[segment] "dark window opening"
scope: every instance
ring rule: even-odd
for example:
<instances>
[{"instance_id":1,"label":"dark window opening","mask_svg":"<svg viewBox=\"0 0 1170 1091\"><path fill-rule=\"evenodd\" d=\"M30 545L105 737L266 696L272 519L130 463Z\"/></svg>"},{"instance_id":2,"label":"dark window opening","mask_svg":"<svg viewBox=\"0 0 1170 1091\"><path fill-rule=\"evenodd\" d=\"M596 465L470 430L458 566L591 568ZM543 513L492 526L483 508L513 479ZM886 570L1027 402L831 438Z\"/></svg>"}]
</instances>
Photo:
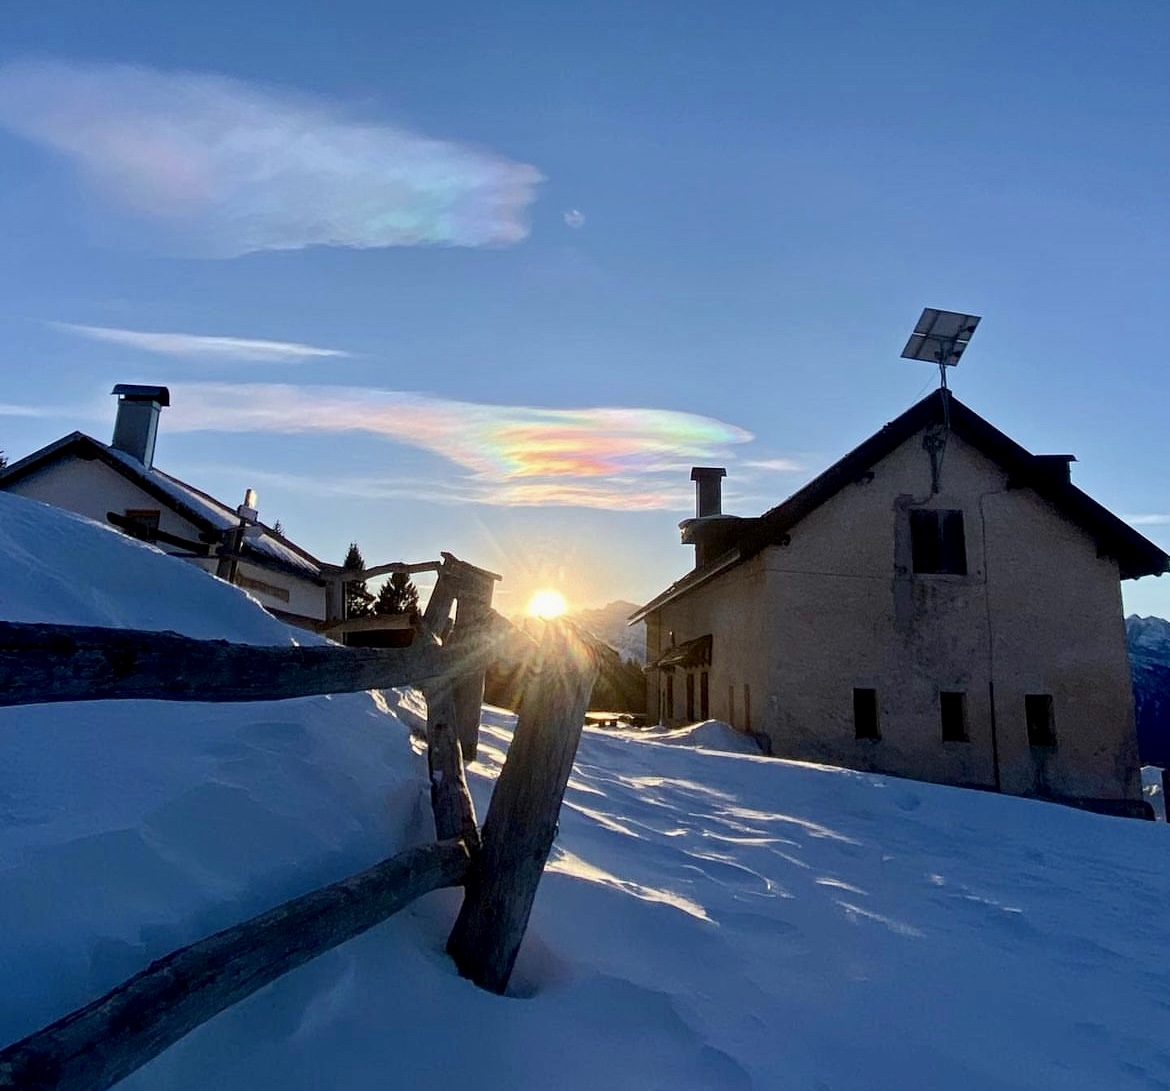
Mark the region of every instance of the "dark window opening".
<instances>
[{"instance_id":1,"label":"dark window opening","mask_svg":"<svg viewBox=\"0 0 1170 1091\"><path fill-rule=\"evenodd\" d=\"M686 678L686 718L688 722L695 722L695 675L692 673L687 673Z\"/></svg>"},{"instance_id":2,"label":"dark window opening","mask_svg":"<svg viewBox=\"0 0 1170 1091\"><path fill-rule=\"evenodd\" d=\"M910 521L913 569L915 573L965 575L967 571L963 512L955 510L936 510L914 509L910 511Z\"/></svg>"},{"instance_id":3,"label":"dark window opening","mask_svg":"<svg viewBox=\"0 0 1170 1091\"><path fill-rule=\"evenodd\" d=\"M665 706L664 721L669 721L673 719L674 715L674 696L673 673L667 673L666 677Z\"/></svg>"},{"instance_id":4,"label":"dark window opening","mask_svg":"<svg viewBox=\"0 0 1170 1091\"><path fill-rule=\"evenodd\" d=\"M878 717L877 690L870 688L853 688L853 705L855 732L855 738L877 740L881 738Z\"/></svg>"},{"instance_id":5,"label":"dark window opening","mask_svg":"<svg viewBox=\"0 0 1170 1091\"><path fill-rule=\"evenodd\" d=\"M1025 710L1028 741L1032 747L1056 747L1053 712L1053 700L1051 695L1043 694L1027 694L1025 698Z\"/></svg>"},{"instance_id":6,"label":"dark window opening","mask_svg":"<svg viewBox=\"0 0 1170 1091\"><path fill-rule=\"evenodd\" d=\"M158 530L161 511L156 509L126 509L124 513L125 518L132 521L144 530L151 539Z\"/></svg>"},{"instance_id":7,"label":"dark window opening","mask_svg":"<svg viewBox=\"0 0 1170 1091\"><path fill-rule=\"evenodd\" d=\"M966 696L964 692L943 691L939 693L942 742L963 742L968 741L966 717Z\"/></svg>"},{"instance_id":8,"label":"dark window opening","mask_svg":"<svg viewBox=\"0 0 1170 1091\"><path fill-rule=\"evenodd\" d=\"M290 591L286 589L255 578L237 574L236 585L241 587L268 595L287 603L290 601Z\"/></svg>"},{"instance_id":9,"label":"dark window opening","mask_svg":"<svg viewBox=\"0 0 1170 1091\"><path fill-rule=\"evenodd\" d=\"M699 702L700 720L704 721L710 718L709 711L709 677L708 672L704 671L699 675Z\"/></svg>"}]
</instances>

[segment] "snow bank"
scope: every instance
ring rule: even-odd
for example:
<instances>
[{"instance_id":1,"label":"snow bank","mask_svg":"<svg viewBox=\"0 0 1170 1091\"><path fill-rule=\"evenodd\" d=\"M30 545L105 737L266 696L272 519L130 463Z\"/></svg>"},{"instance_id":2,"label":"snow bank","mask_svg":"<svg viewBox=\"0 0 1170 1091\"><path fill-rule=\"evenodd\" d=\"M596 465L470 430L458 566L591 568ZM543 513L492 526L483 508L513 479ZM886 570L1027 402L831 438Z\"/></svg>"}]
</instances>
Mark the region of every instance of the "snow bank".
<instances>
[{"instance_id":1,"label":"snow bank","mask_svg":"<svg viewBox=\"0 0 1170 1091\"><path fill-rule=\"evenodd\" d=\"M120 1085L122 1091L303 1091L430 1087L580 1091L1035 1091L1140 1091L1170 1086L1170 839L1167 825L1106 818L1053 805L657 741L652 734L586 729L510 997L486 995L458 977L442 950L459 895L438 891L364 936L295 971L199 1029ZM14 1038L90 999L169 949L431 835L424 770L401 722L422 715L417 700L400 695L393 706L362 695L255 706L84 704L0 711L0 1041ZM181 577L120 537L93 544L91 526L58 522L57 558L73 558L75 580L84 581L89 560L146 561L159 624L198 628L209 610L231 639L262 625L246 598L211 579L191 598ZM480 759L468 771L481 816L511 736L511 715L486 709ZM106 617L143 617L141 579L100 606ZM93 595L63 587L73 613L97 610ZM40 549L15 554L37 580L43 577Z\"/></svg>"},{"instance_id":2,"label":"snow bank","mask_svg":"<svg viewBox=\"0 0 1170 1091\"><path fill-rule=\"evenodd\" d=\"M167 951L366 866L412 842L433 837L421 788L425 775L395 708L413 699L388 692L239 705L205 705L153 702L99 702L0 709L0 982L0 1042L8 1042L92 999ZM281 624L235 587L107 528L35 502L0 494L0 617L10 620L129 626L261 644L289 644L315 638Z\"/></svg>"},{"instance_id":3,"label":"snow bank","mask_svg":"<svg viewBox=\"0 0 1170 1091\"><path fill-rule=\"evenodd\" d=\"M0 556L6 561L0 568L0 619L171 631L195 638L218 638L263 645L320 643L320 637L287 626L273 617L242 591L228 586L197 566L171 558L150 544L130 539L116 530L55 507L0 491Z\"/></svg>"},{"instance_id":4,"label":"snow bank","mask_svg":"<svg viewBox=\"0 0 1170 1091\"><path fill-rule=\"evenodd\" d=\"M377 929L295 973L210 1023L123 1084L123 1091L431 1087L576 1091L1036 1091L1147 1091L1170 1081L1170 989L1166 826L1106 818L1041 803L774 760L653 744L637 734L587 729L571 781L552 861L540 891L510 998L487 996L457 977L442 950L459 899L452 891L433 894ZM471 782L481 811L510 737L510 716L490 712Z\"/></svg>"},{"instance_id":5,"label":"snow bank","mask_svg":"<svg viewBox=\"0 0 1170 1091\"><path fill-rule=\"evenodd\" d=\"M652 729L641 736L645 739L657 743L695 747L717 752L760 755L762 750L755 739L737 730L726 722L715 720L706 720L683 728L667 730Z\"/></svg>"}]
</instances>

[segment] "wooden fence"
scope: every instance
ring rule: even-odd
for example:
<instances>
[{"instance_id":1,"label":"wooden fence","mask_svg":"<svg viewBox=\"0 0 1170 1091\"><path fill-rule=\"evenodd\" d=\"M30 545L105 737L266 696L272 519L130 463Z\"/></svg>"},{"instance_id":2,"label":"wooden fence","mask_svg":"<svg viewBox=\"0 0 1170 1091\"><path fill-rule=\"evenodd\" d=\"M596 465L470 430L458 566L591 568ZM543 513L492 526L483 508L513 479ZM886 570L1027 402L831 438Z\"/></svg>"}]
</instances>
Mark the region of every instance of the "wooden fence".
<instances>
[{"instance_id":1,"label":"wooden fence","mask_svg":"<svg viewBox=\"0 0 1170 1091\"><path fill-rule=\"evenodd\" d=\"M491 588L480 571L446 554L414 644L404 649L266 648L152 633L70 626L0 623L0 705L116 699L252 701L410 685L420 686L427 697L428 766L437 842L402 852L357 875L307 894L161 958L105 995L0 1051L0 1089L104 1091L203 1023L296 967L368 930L432 889L462 885L466 894L446 948L461 976L500 994L507 986L549 852L597 668L595 653L569 627L549 626L539 644L519 634L490 609ZM464 772L464 755L474 755L485 668L498 660L523 661L527 677L514 735L480 834ZM446 622L455 604L455 623L442 643L435 634Z\"/></svg>"}]
</instances>

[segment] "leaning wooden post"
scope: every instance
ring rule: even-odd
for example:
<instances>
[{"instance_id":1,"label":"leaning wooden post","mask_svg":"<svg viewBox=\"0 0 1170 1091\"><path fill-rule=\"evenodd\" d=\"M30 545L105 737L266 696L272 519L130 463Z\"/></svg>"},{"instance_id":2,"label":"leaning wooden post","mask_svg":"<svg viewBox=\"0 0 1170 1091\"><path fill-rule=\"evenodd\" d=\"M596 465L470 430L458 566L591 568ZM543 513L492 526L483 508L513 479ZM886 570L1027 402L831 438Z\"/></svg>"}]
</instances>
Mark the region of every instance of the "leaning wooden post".
<instances>
[{"instance_id":1,"label":"leaning wooden post","mask_svg":"<svg viewBox=\"0 0 1170 1091\"><path fill-rule=\"evenodd\" d=\"M479 632L490 616L494 584L498 576L459 561L459 588L457 596L456 617L451 642L454 647ZM464 761L472 761L476 758L485 684L486 669L481 666L455 680L453 690L455 721ZM443 555L449 564L456 560L448 554Z\"/></svg>"},{"instance_id":2,"label":"leaning wooden post","mask_svg":"<svg viewBox=\"0 0 1170 1091\"><path fill-rule=\"evenodd\" d=\"M451 682L445 678L426 684L428 761L432 807L438 840L462 839L473 851L479 847L479 834L475 819L474 808L466 780L457 733L457 723Z\"/></svg>"},{"instance_id":3,"label":"leaning wooden post","mask_svg":"<svg viewBox=\"0 0 1170 1091\"><path fill-rule=\"evenodd\" d=\"M598 668L594 654L564 625L550 625L541 644L535 667L521 700L516 728L507 759L496 784L483 830L481 852L467 884L465 899L446 947L461 974L489 991L504 993L527 925L539 881L555 835L560 808L581 733L587 703Z\"/></svg>"}]
</instances>

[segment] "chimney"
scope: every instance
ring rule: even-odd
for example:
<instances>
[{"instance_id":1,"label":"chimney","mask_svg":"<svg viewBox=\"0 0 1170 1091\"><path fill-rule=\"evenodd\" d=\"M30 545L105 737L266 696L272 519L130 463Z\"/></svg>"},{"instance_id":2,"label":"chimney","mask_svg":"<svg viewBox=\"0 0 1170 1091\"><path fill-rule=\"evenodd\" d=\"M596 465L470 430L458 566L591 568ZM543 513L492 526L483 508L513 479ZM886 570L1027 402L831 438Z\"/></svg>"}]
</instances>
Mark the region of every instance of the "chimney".
<instances>
[{"instance_id":1,"label":"chimney","mask_svg":"<svg viewBox=\"0 0 1170 1091\"><path fill-rule=\"evenodd\" d=\"M1071 462L1077 461L1076 456L1069 454L1057 454L1053 455L1033 455L1037 467L1045 477L1066 484L1071 483Z\"/></svg>"},{"instance_id":2,"label":"chimney","mask_svg":"<svg viewBox=\"0 0 1170 1091\"><path fill-rule=\"evenodd\" d=\"M139 461L147 468L152 467L156 440L159 414L162 407L169 406L169 392L166 387L118 384L111 393L119 397L115 427L111 446Z\"/></svg>"},{"instance_id":3,"label":"chimney","mask_svg":"<svg viewBox=\"0 0 1170 1091\"><path fill-rule=\"evenodd\" d=\"M692 467L691 480L696 483L696 518L702 518L721 515L721 479L726 476L726 469L721 467Z\"/></svg>"},{"instance_id":4,"label":"chimney","mask_svg":"<svg viewBox=\"0 0 1170 1091\"><path fill-rule=\"evenodd\" d=\"M735 544L744 521L738 517L723 515L721 503L721 482L726 473L723 467L692 467L691 478L696 484L696 516L680 523L682 543L695 546L695 567L699 568L722 555Z\"/></svg>"}]
</instances>

